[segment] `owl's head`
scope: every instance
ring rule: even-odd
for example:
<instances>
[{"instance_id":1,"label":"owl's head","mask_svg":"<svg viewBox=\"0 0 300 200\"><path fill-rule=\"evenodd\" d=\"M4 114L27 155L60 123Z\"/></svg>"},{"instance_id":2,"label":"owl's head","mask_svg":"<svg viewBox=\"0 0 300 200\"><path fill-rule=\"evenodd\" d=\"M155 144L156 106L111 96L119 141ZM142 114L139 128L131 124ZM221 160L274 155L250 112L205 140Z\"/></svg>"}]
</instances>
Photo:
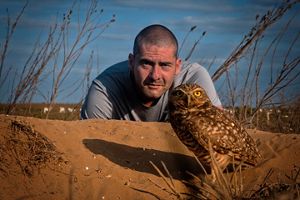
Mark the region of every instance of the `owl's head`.
<instances>
[{"instance_id":1,"label":"owl's head","mask_svg":"<svg viewBox=\"0 0 300 200\"><path fill-rule=\"evenodd\" d=\"M209 107L213 105L212 104L205 91L205 90L198 85L196 84L184 84L177 86L171 93L169 97L169 105L170 109L184 109Z\"/></svg>"}]
</instances>

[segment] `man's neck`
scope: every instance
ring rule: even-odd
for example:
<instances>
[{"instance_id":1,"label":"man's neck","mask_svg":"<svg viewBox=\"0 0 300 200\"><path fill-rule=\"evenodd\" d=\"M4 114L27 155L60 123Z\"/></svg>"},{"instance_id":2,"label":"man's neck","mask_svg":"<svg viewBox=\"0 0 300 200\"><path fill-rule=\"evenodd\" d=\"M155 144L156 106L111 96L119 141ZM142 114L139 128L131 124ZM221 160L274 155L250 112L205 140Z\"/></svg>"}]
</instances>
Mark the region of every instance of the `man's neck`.
<instances>
[{"instance_id":1,"label":"man's neck","mask_svg":"<svg viewBox=\"0 0 300 200\"><path fill-rule=\"evenodd\" d=\"M156 99L154 100L142 100L142 105L148 108L152 107L152 106L156 105L159 100L160 99Z\"/></svg>"}]
</instances>

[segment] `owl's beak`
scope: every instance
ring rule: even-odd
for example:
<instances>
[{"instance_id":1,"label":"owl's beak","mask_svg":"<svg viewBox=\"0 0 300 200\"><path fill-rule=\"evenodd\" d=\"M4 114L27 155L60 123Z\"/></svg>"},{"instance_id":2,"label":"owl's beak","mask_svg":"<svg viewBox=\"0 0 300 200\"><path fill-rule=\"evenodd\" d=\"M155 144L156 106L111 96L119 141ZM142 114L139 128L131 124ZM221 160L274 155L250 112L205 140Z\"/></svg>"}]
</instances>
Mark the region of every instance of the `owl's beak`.
<instances>
[{"instance_id":1,"label":"owl's beak","mask_svg":"<svg viewBox=\"0 0 300 200\"><path fill-rule=\"evenodd\" d=\"M187 107L191 106L190 105L191 100L191 96L189 95L187 95L186 98Z\"/></svg>"}]
</instances>

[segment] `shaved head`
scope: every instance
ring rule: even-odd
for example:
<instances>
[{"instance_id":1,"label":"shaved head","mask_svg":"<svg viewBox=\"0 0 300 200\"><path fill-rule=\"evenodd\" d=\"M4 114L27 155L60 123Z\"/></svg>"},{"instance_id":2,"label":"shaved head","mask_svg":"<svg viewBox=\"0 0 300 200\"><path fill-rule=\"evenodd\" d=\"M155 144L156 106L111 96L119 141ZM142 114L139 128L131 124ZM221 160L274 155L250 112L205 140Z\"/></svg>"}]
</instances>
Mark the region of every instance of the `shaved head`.
<instances>
[{"instance_id":1,"label":"shaved head","mask_svg":"<svg viewBox=\"0 0 300 200\"><path fill-rule=\"evenodd\" d=\"M140 52L141 45L145 44L149 45L153 45L161 47L173 47L174 49L174 55L177 59L178 49L178 44L177 40L175 36L169 29L164 26L156 24L147 27L142 30L136 37L134 42L133 53L135 54L139 54Z\"/></svg>"}]
</instances>

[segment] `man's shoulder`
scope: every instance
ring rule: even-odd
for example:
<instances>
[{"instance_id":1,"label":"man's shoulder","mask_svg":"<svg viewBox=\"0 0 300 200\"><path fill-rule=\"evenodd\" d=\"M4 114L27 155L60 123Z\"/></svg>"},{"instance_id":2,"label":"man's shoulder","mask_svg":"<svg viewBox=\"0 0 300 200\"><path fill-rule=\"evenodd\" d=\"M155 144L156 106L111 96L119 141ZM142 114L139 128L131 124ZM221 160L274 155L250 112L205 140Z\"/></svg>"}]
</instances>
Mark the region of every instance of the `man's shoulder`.
<instances>
[{"instance_id":1,"label":"man's shoulder","mask_svg":"<svg viewBox=\"0 0 300 200\"><path fill-rule=\"evenodd\" d=\"M93 84L94 85L101 88L105 88L105 90L122 90L127 86L130 81L130 78L128 65L128 61L122 61L107 68L94 79Z\"/></svg>"},{"instance_id":2,"label":"man's shoulder","mask_svg":"<svg viewBox=\"0 0 300 200\"><path fill-rule=\"evenodd\" d=\"M198 63L183 62L181 66L181 70L179 74L175 77L175 85L178 85L184 83L191 82L193 82L196 81L194 80L203 76L209 76L209 75L207 71L203 66Z\"/></svg>"},{"instance_id":3,"label":"man's shoulder","mask_svg":"<svg viewBox=\"0 0 300 200\"><path fill-rule=\"evenodd\" d=\"M107 68L96 77L95 81L101 81L110 80L114 80L119 81L123 79L127 79L129 76L129 72L128 61L122 61Z\"/></svg>"},{"instance_id":4,"label":"man's shoulder","mask_svg":"<svg viewBox=\"0 0 300 200\"><path fill-rule=\"evenodd\" d=\"M129 71L128 62L127 60L120 62L113 65L105 69L100 75L102 74L111 73L124 72Z\"/></svg>"},{"instance_id":5,"label":"man's shoulder","mask_svg":"<svg viewBox=\"0 0 300 200\"><path fill-rule=\"evenodd\" d=\"M203 66L196 62L186 62L186 61L182 63L181 67L181 71L180 75L181 74L185 73L189 71L189 72L193 71L197 71L201 70L206 71L206 70Z\"/></svg>"}]
</instances>

